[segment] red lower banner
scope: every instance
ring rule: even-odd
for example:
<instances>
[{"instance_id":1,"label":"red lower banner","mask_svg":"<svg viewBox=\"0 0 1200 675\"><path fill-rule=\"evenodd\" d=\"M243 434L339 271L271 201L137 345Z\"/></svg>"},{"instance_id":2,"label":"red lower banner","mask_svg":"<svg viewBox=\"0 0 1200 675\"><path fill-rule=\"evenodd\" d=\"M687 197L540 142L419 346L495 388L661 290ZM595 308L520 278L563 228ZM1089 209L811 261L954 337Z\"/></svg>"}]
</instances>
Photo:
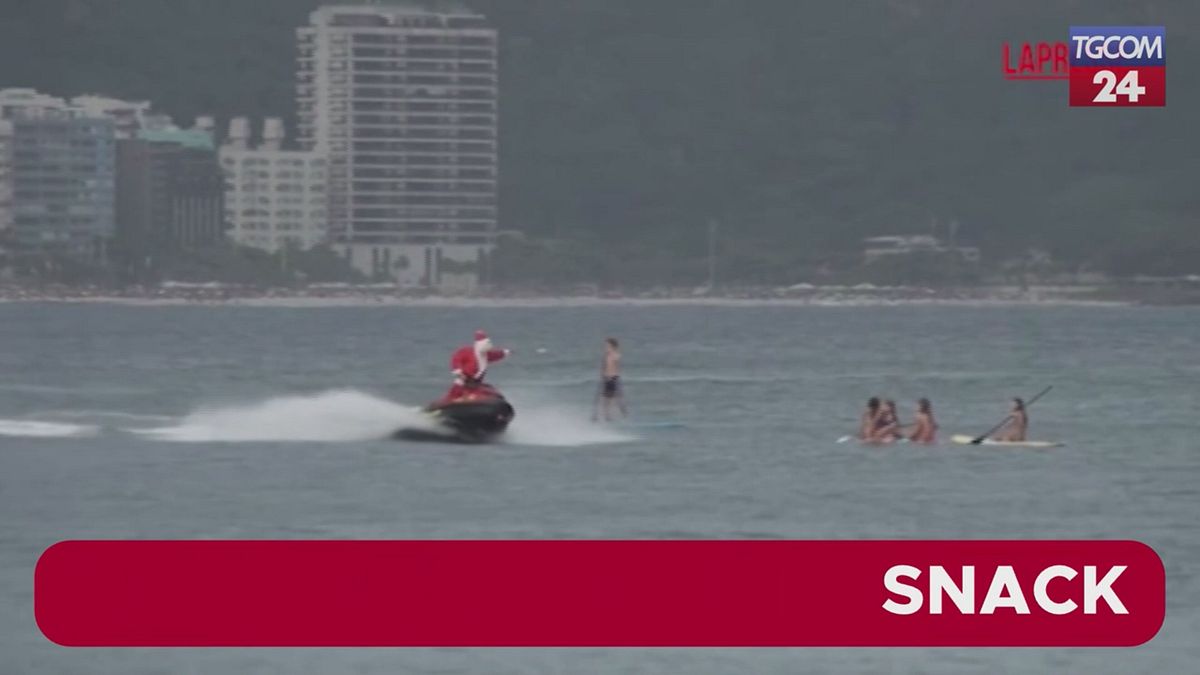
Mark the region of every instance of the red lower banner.
<instances>
[{"instance_id":1,"label":"red lower banner","mask_svg":"<svg viewBox=\"0 0 1200 675\"><path fill-rule=\"evenodd\" d=\"M1148 545L1127 541L422 541L63 541L45 550L37 564L34 581L35 618L45 637L63 646L1134 646L1152 639L1164 621L1165 577L1162 561Z\"/></svg>"}]
</instances>

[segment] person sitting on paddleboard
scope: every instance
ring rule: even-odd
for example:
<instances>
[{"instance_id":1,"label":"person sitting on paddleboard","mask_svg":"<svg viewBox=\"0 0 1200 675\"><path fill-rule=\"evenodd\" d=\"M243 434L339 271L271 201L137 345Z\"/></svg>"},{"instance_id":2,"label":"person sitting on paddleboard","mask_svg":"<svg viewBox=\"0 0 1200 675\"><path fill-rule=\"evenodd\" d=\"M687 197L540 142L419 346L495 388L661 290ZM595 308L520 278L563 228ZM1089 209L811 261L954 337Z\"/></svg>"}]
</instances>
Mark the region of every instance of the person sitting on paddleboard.
<instances>
[{"instance_id":1,"label":"person sitting on paddleboard","mask_svg":"<svg viewBox=\"0 0 1200 675\"><path fill-rule=\"evenodd\" d=\"M1029 421L1024 402L1021 398L1014 398L1008 422L993 438L998 441L1013 442L1025 442Z\"/></svg>"},{"instance_id":2,"label":"person sitting on paddleboard","mask_svg":"<svg viewBox=\"0 0 1200 675\"><path fill-rule=\"evenodd\" d=\"M893 401L884 401L875 417L875 422L871 424L871 434L865 439L870 443L889 443L896 440L896 436L899 432L900 424L896 418L895 405Z\"/></svg>"},{"instance_id":3,"label":"person sitting on paddleboard","mask_svg":"<svg viewBox=\"0 0 1200 675\"><path fill-rule=\"evenodd\" d=\"M902 438L895 402L887 399L883 404L880 413L876 418L874 428L870 440L874 442L885 443L893 442Z\"/></svg>"},{"instance_id":4,"label":"person sitting on paddleboard","mask_svg":"<svg viewBox=\"0 0 1200 675\"><path fill-rule=\"evenodd\" d=\"M860 418L860 424L859 439L864 441L871 440L874 434L876 421L880 413L881 403L880 399L876 397L871 397L868 401L865 409Z\"/></svg>"},{"instance_id":5,"label":"person sitting on paddleboard","mask_svg":"<svg viewBox=\"0 0 1200 675\"><path fill-rule=\"evenodd\" d=\"M454 379L451 387L444 398L445 402L459 400L467 396L482 383L489 364L502 360L512 352L507 349L496 349L484 331L480 330L475 332L473 344L461 347L453 353L450 363Z\"/></svg>"},{"instance_id":6,"label":"person sitting on paddleboard","mask_svg":"<svg viewBox=\"0 0 1200 675\"><path fill-rule=\"evenodd\" d=\"M938 428L933 416L931 402L926 398L921 398L918 402L918 408L913 425L915 427L909 437L910 442L930 444L936 442L936 432Z\"/></svg>"}]
</instances>

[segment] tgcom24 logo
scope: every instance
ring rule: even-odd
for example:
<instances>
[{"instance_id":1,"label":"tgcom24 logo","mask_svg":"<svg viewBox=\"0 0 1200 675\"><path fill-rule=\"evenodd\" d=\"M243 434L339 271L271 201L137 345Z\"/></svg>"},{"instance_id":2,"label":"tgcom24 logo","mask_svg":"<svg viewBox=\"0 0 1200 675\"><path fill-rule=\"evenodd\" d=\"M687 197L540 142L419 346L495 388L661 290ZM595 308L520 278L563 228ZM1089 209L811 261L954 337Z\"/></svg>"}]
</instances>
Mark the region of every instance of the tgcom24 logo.
<instances>
[{"instance_id":1,"label":"tgcom24 logo","mask_svg":"<svg viewBox=\"0 0 1200 675\"><path fill-rule=\"evenodd\" d=\"M1165 26L1070 26L1068 41L1008 43L1002 44L1002 65L1004 78L1012 80L1067 80L1069 84L1069 106L1132 107L1165 107L1166 54Z\"/></svg>"}]
</instances>

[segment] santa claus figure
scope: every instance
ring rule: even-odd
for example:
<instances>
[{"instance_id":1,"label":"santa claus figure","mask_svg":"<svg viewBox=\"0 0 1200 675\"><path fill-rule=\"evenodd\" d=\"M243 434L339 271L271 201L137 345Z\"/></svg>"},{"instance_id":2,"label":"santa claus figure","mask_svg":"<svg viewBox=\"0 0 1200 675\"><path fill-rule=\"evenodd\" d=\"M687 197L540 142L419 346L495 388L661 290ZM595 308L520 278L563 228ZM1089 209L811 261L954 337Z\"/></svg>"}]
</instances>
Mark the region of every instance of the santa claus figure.
<instances>
[{"instance_id":1,"label":"santa claus figure","mask_svg":"<svg viewBox=\"0 0 1200 675\"><path fill-rule=\"evenodd\" d=\"M481 385L489 364L499 361L511 352L507 349L496 349L484 331L479 330L475 332L473 344L461 347L453 353L450 363L454 379L453 384L445 397L447 401L459 400L468 396Z\"/></svg>"}]
</instances>

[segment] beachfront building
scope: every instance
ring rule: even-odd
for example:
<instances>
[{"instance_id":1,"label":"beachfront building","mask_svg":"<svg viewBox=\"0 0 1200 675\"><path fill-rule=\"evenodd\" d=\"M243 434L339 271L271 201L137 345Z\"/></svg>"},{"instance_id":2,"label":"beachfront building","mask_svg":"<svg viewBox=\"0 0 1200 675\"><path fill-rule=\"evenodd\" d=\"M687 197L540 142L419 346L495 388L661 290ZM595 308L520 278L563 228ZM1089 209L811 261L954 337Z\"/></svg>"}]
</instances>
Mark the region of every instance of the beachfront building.
<instances>
[{"instance_id":1,"label":"beachfront building","mask_svg":"<svg viewBox=\"0 0 1200 675\"><path fill-rule=\"evenodd\" d=\"M87 117L112 119L114 130L114 136L118 139L135 139L142 129L160 128L173 126L168 116L151 113L151 103L147 101L130 101L97 95L83 95L70 98L70 105L79 110Z\"/></svg>"},{"instance_id":2,"label":"beachfront building","mask_svg":"<svg viewBox=\"0 0 1200 675\"><path fill-rule=\"evenodd\" d=\"M64 99L41 93L33 89L27 88L2 88L0 92L0 119L12 119L16 117L41 117L60 113L69 105Z\"/></svg>"},{"instance_id":3,"label":"beachfront building","mask_svg":"<svg viewBox=\"0 0 1200 675\"><path fill-rule=\"evenodd\" d=\"M104 259L108 240L114 232L115 137L112 119L93 116L61 99L45 95L29 89L0 89L0 120L6 121L9 153L7 168L10 197L8 247L13 256L60 255L81 260L100 261Z\"/></svg>"},{"instance_id":4,"label":"beachfront building","mask_svg":"<svg viewBox=\"0 0 1200 675\"><path fill-rule=\"evenodd\" d=\"M225 178L218 163L210 129L203 127L206 118L201 118L199 126L191 129L164 128L133 130L133 137L118 139L116 197L117 228L113 251L118 263L131 278L138 278L155 267L155 261L161 257L186 251L217 247L225 241Z\"/></svg>"},{"instance_id":5,"label":"beachfront building","mask_svg":"<svg viewBox=\"0 0 1200 675\"><path fill-rule=\"evenodd\" d=\"M12 226L12 151L13 129L11 121L0 119L0 248L3 248L6 237L10 234Z\"/></svg>"},{"instance_id":6,"label":"beachfront building","mask_svg":"<svg viewBox=\"0 0 1200 675\"><path fill-rule=\"evenodd\" d=\"M863 258L865 264L872 264L880 261L914 257L934 257L971 263L979 263L981 253L977 247L961 246L946 243L933 235L889 235L871 237L864 240Z\"/></svg>"},{"instance_id":7,"label":"beachfront building","mask_svg":"<svg viewBox=\"0 0 1200 675\"><path fill-rule=\"evenodd\" d=\"M249 121L245 118L234 118L230 123L229 134L219 150L221 166L226 176L226 218L230 225L229 236L237 243L273 252L289 247L307 249L326 241L328 220L326 157L319 152L284 148L284 127L281 119L269 118L264 121L260 145L252 147Z\"/></svg>"},{"instance_id":8,"label":"beachfront building","mask_svg":"<svg viewBox=\"0 0 1200 675\"><path fill-rule=\"evenodd\" d=\"M329 160L329 232L332 243L357 269L374 278L393 279L402 284L466 290L478 283L478 273L495 243L497 227L497 35L481 15L464 12L435 12L402 6L370 5L325 6L310 14L310 25L298 28L298 134L301 148L325 154Z\"/></svg>"}]
</instances>

